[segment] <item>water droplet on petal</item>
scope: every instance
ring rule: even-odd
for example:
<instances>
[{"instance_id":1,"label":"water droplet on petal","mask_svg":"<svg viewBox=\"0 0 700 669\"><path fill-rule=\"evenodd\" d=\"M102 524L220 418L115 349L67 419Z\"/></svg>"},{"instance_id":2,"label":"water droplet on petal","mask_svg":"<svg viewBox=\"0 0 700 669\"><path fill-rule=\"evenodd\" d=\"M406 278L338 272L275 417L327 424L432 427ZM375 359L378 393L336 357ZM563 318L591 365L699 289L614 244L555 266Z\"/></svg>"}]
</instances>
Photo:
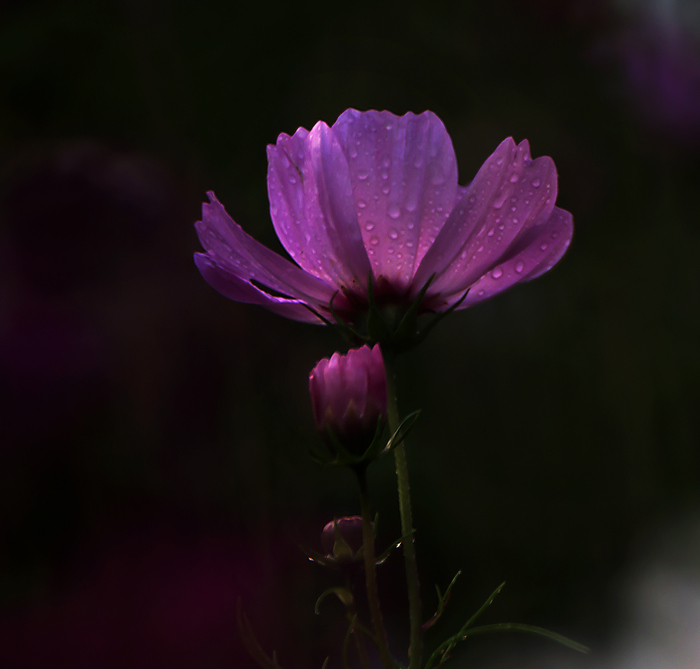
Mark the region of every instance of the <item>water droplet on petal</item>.
<instances>
[{"instance_id":1,"label":"water droplet on petal","mask_svg":"<svg viewBox=\"0 0 700 669\"><path fill-rule=\"evenodd\" d=\"M364 200L360 199L357 202L357 204L358 208L363 209L366 207L366 203Z\"/></svg>"},{"instance_id":2,"label":"water droplet on petal","mask_svg":"<svg viewBox=\"0 0 700 669\"><path fill-rule=\"evenodd\" d=\"M551 236L551 238L555 240L558 239L559 234L557 232L553 232Z\"/></svg>"},{"instance_id":3,"label":"water droplet on petal","mask_svg":"<svg viewBox=\"0 0 700 669\"><path fill-rule=\"evenodd\" d=\"M381 190L384 195L388 195L390 191L391 190L389 185L387 184L383 186Z\"/></svg>"},{"instance_id":4,"label":"water droplet on petal","mask_svg":"<svg viewBox=\"0 0 700 669\"><path fill-rule=\"evenodd\" d=\"M500 209L504 204L508 196L508 192L504 189L494 201L493 200L492 207L495 209Z\"/></svg>"},{"instance_id":5,"label":"water droplet on petal","mask_svg":"<svg viewBox=\"0 0 700 669\"><path fill-rule=\"evenodd\" d=\"M513 183L517 183L519 180L519 175L516 173L515 173L510 176L510 182Z\"/></svg>"},{"instance_id":6,"label":"water droplet on petal","mask_svg":"<svg viewBox=\"0 0 700 669\"><path fill-rule=\"evenodd\" d=\"M540 179L536 177L532 180L531 184L534 188L538 188L539 187L541 183Z\"/></svg>"},{"instance_id":7,"label":"water droplet on petal","mask_svg":"<svg viewBox=\"0 0 700 669\"><path fill-rule=\"evenodd\" d=\"M492 278L497 279L501 277L503 273L502 268L498 267L493 270L492 271Z\"/></svg>"},{"instance_id":8,"label":"water droplet on petal","mask_svg":"<svg viewBox=\"0 0 700 669\"><path fill-rule=\"evenodd\" d=\"M477 295L480 297L482 297L484 295L485 291L483 289L479 291Z\"/></svg>"},{"instance_id":9,"label":"water droplet on petal","mask_svg":"<svg viewBox=\"0 0 700 669\"><path fill-rule=\"evenodd\" d=\"M368 175L368 171L362 170L357 172L357 178L362 181L367 179Z\"/></svg>"},{"instance_id":10,"label":"water droplet on petal","mask_svg":"<svg viewBox=\"0 0 700 669\"><path fill-rule=\"evenodd\" d=\"M396 204L391 204L388 208L387 212L389 216L393 219L397 219L400 215L400 207Z\"/></svg>"},{"instance_id":11,"label":"water droplet on petal","mask_svg":"<svg viewBox=\"0 0 700 669\"><path fill-rule=\"evenodd\" d=\"M515 266L515 270L517 273L521 273L522 272L524 268L524 264L522 261L518 261Z\"/></svg>"},{"instance_id":12,"label":"water droplet on petal","mask_svg":"<svg viewBox=\"0 0 700 669\"><path fill-rule=\"evenodd\" d=\"M396 229L392 227L389 233L389 236L392 240L396 240L398 237L398 233Z\"/></svg>"},{"instance_id":13,"label":"water droplet on petal","mask_svg":"<svg viewBox=\"0 0 700 669\"><path fill-rule=\"evenodd\" d=\"M371 245L376 246L379 242L379 238L376 236L372 236L369 241Z\"/></svg>"},{"instance_id":14,"label":"water droplet on petal","mask_svg":"<svg viewBox=\"0 0 700 669\"><path fill-rule=\"evenodd\" d=\"M487 234L488 237L492 237L494 235L495 229L494 230L493 228L489 230Z\"/></svg>"},{"instance_id":15,"label":"water droplet on petal","mask_svg":"<svg viewBox=\"0 0 700 669\"><path fill-rule=\"evenodd\" d=\"M365 228L368 232L373 230L375 226L376 225L372 222L367 222L365 226Z\"/></svg>"},{"instance_id":16,"label":"water droplet on petal","mask_svg":"<svg viewBox=\"0 0 700 669\"><path fill-rule=\"evenodd\" d=\"M548 246L547 243L542 243L540 247L541 251L545 252Z\"/></svg>"}]
</instances>

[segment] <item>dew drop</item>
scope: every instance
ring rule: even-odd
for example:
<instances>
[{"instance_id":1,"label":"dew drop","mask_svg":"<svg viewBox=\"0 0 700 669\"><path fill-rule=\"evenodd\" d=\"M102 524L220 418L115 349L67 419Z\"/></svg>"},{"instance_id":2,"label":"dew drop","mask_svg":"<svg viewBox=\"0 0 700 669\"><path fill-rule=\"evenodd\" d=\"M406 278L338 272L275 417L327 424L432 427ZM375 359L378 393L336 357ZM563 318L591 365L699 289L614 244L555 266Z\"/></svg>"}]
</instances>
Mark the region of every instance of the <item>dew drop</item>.
<instances>
[{"instance_id":1,"label":"dew drop","mask_svg":"<svg viewBox=\"0 0 700 669\"><path fill-rule=\"evenodd\" d=\"M387 212L389 216L393 219L397 219L400 215L400 207L396 204L391 204L388 208Z\"/></svg>"},{"instance_id":2,"label":"dew drop","mask_svg":"<svg viewBox=\"0 0 700 669\"><path fill-rule=\"evenodd\" d=\"M542 243L540 247L540 250L544 252L547 248L548 247L547 243Z\"/></svg>"},{"instance_id":3,"label":"dew drop","mask_svg":"<svg viewBox=\"0 0 700 669\"><path fill-rule=\"evenodd\" d=\"M357 178L362 181L366 180L368 176L368 172L364 170L362 170L357 172Z\"/></svg>"},{"instance_id":4,"label":"dew drop","mask_svg":"<svg viewBox=\"0 0 700 669\"><path fill-rule=\"evenodd\" d=\"M510 180L511 183L517 183L519 180L519 175L516 173L515 173L511 175L509 180Z\"/></svg>"},{"instance_id":5,"label":"dew drop","mask_svg":"<svg viewBox=\"0 0 700 669\"><path fill-rule=\"evenodd\" d=\"M374 229L375 225L373 222L368 222L367 224L366 222L365 228L368 232L372 231Z\"/></svg>"},{"instance_id":6,"label":"dew drop","mask_svg":"<svg viewBox=\"0 0 700 669\"><path fill-rule=\"evenodd\" d=\"M477 253L479 253L483 252L484 248L484 246L482 245L477 249Z\"/></svg>"},{"instance_id":7,"label":"dew drop","mask_svg":"<svg viewBox=\"0 0 700 669\"><path fill-rule=\"evenodd\" d=\"M415 226L415 223L411 221L407 225L407 229L409 230L413 230Z\"/></svg>"},{"instance_id":8,"label":"dew drop","mask_svg":"<svg viewBox=\"0 0 700 669\"><path fill-rule=\"evenodd\" d=\"M501 277L503 273L502 269L499 266L492 271L492 278L497 279Z\"/></svg>"},{"instance_id":9,"label":"dew drop","mask_svg":"<svg viewBox=\"0 0 700 669\"><path fill-rule=\"evenodd\" d=\"M294 185L295 183L296 185L296 179L294 176L290 176L288 180L290 184Z\"/></svg>"},{"instance_id":10,"label":"dew drop","mask_svg":"<svg viewBox=\"0 0 700 669\"><path fill-rule=\"evenodd\" d=\"M386 170L382 170L380 173L380 175L383 180L387 180L389 176L389 172Z\"/></svg>"},{"instance_id":11,"label":"dew drop","mask_svg":"<svg viewBox=\"0 0 700 669\"><path fill-rule=\"evenodd\" d=\"M376 246L379 242L379 238L376 236L372 236L369 241L371 245Z\"/></svg>"},{"instance_id":12,"label":"dew drop","mask_svg":"<svg viewBox=\"0 0 700 669\"><path fill-rule=\"evenodd\" d=\"M357 201L357 205L359 209L363 209L366 207L366 203L364 200L360 199Z\"/></svg>"},{"instance_id":13,"label":"dew drop","mask_svg":"<svg viewBox=\"0 0 700 669\"><path fill-rule=\"evenodd\" d=\"M551 238L555 240L558 239L559 234L557 232L553 232L551 236Z\"/></svg>"},{"instance_id":14,"label":"dew drop","mask_svg":"<svg viewBox=\"0 0 700 669\"><path fill-rule=\"evenodd\" d=\"M507 192L504 191L493 201L492 206L495 209L500 209L504 204L508 196Z\"/></svg>"},{"instance_id":15,"label":"dew drop","mask_svg":"<svg viewBox=\"0 0 700 669\"><path fill-rule=\"evenodd\" d=\"M502 231L505 229L505 225L504 224L500 224L498 227L499 230Z\"/></svg>"},{"instance_id":16,"label":"dew drop","mask_svg":"<svg viewBox=\"0 0 700 669\"><path fill-rule=\"evenodd\" d=\"M532 180L531 184L534 188L538 188L541 184L541 183L540 179L536 177Z\"/></svg>"},{"instance_id":17,"label":"dew drop","mask_svg":"<svg viewBox=\"0 0 700 669\"><path fill-rule=\"evenodd\" d=\"M395 228L391 228L389 234L390 239L395 240L398 238L398 233L396 229Z\"/></svg>"},{"instance_id":18,"label":"dew drop","mask_svg":"<svg viewBox=\"0 0 700 669\"><path fill-rule=\"evenodd\" d=\"M517 273L521 273L522 272L524 268L524 264L522 261L518 261L515 266L515 270Z\"/></svg>"},{"instance_id":19,"label":"dew drop","mask_svg":"<svg viewBox=\"0 0 700 669\"><path fill-rule=\"evenodd\" d=\"M492 237L494 235L495 229L494 230L493 228L489 230L487 234L488 237Z\"/></svg>"},{"instance_id":20,"label":"dew drop","mask_svg":"<svg viewBox=\"0 0 700 669\"><path fill-rule=\"evenodd\" d=\"M381 188L381 190L384 195L388 195L390 191L391 190L389 185L387 184Z\"/></svg>"},{"instance_id":21,"label":"dew drop","mask_svg":"<svg viewBox=\"0 0 700 669\"><path fill-rule=\"evenodd\" d=\"M483 289L478 292L478 296L481 297L484 295L485 291Z\"/></svg>"},{"instance_id":22,"label":"dew drop","mask_svg":"<svg viewBox=\"0 0 700 669\"><path fill-rule=\"evenodd\" d=\"M437 186L441 185L445 183L445 177L441 170L434 174L431 180L431 183L436 186Z\"/></svg>"}]
</instances>

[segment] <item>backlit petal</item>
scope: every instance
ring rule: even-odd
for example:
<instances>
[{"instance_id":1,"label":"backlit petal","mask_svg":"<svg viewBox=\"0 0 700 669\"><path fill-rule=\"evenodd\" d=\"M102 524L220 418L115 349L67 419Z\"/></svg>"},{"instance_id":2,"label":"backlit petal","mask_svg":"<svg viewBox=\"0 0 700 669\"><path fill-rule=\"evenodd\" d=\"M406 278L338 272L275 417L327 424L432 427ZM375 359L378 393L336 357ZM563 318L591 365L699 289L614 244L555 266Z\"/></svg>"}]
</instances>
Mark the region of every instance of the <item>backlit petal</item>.
<instances>
[{"instance_id":1,"label":"backlit petal","mask_svg":"<svg viewBox=\"0 0 700 669\"><path fill-rule=\"evenodd\" d=\"M434 240L455 202L457 189L457 166L451 141L441 121L431 111L416 115L411 113L398 117L388 112L367 111L362 113L352 109L343 113L332 127L343 148L348 162L352 190L363 240L371 261L375 277L383 274L396 288L405 288L409 283L421 259Z\"/></svg>"}]
</instances>

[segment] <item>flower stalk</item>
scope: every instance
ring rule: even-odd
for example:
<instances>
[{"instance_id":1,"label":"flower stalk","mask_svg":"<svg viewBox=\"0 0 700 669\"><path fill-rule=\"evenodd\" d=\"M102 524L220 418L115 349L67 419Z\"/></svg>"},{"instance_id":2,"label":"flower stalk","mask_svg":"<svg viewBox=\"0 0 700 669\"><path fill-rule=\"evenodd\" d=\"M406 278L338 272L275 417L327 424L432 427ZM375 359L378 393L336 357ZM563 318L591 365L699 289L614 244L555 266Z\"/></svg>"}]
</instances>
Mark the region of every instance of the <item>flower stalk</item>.
<instances>
[{"instance_id":1,"label":"flower stalk","mask_svg":"<svg viewBox=\"0 0 700 669\"><path fill-rule=\"evenodd\" d=\"M374 546L374 537L371 513L366 477L366 467L362 465L354 469L359 483L362 520L363 550L367 593L370 615L383 668L388 669L394 669L395 665L388 648L387 639L379 600L376 575L376 560Z\"/></svg>"},{"instance_id":2,"label":"flower stalk","mask_svg":"<svg viewBox=\"0 0 700 669\"><path fill-rule=\"evenodd\" d=\"M422 607L415 543L415 534L413 525L408 466L405 449L405 439L393 450L396 469L401 527L401 535L407 537L403 543L403 548L409 605L410 642L409 647L409 669L419 669L423 650ZM398 407L395 356L390 349L384 348L382 352L387 373L387 409L389 430L392 434L401 423Z\"/></svg>"}]
</instances>

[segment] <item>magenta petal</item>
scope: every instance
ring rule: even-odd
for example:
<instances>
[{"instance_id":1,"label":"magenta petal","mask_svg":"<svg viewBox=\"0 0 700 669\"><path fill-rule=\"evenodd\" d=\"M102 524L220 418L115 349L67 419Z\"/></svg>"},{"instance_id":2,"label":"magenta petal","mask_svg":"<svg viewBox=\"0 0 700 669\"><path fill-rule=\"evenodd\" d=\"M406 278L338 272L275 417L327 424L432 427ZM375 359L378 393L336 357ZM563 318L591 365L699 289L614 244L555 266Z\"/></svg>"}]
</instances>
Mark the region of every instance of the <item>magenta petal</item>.
<instances>
[{"instance_id":1,"label":"magenta petal","mask_svg":"<svg viewBox=\"0 0 700 669\"><path fill-rule=\"evenodd\" d=\"M315 179L305 183L307 202L316 202L331 247L342 264L337 270L342 270L346 278L338 283L351 287L349 279L356 279L364 288L371 269L360 231L354 204L352 189L347 162L341 146L331 129L324 122L318 122L309 134L311 164ZM351 276L346 276L349 269Z\"/></svg>"},{"instance_id":2,"label":"magenta petal","mask_svg":"<svg viewBox=\"0 0 700 669\"><path fill-rule=\"evenodd\" d=\"M481 277L471 288L466 298L457 309L462 309L493 296L520 282L531 280L541 275L550 269L560 260L570 243L573 233L573 219L569 212L555 207L553 212L545 224L531 228L523 234L523 239L518 241L518 250ZM446 299L449 305L461 298L461 293L456 293Z\"/></svg>"},{"instance_id":3,"label":"magenta petal","mask_svg":"<svg viewBox=\"0 0 700 669\"><path fill-rule=\"evenodd\" d=\"M353 194L363 240L369 254L375 276L384 275L399 289L409 284L417 266L443 225L456 200L457 188L457 165L451 141L442 122L431 111L416 115L411 113L398 117L388 112L367 111L362 113L352 109L343 113L332 127L343 148L349 165Z\"/></svg>"},{"instance_id":4,"label":"magenta petal","mask_svg":"<svg viewBox=\"0 0 700 669\"><path fill-rule=\"evenodd\" d=\"M310 133L300 128L292 138L281 134L276 145L268 147L268 190L273 221L280 240L293 258L308 272L337 287L346 286L357 290L365 287L370 268L358 226L346 162L341 148L328 126L319 122Z\"/></svg>"},{"instance_id":5,"label":"magenta petal","mask_svg":"<svg viewBox=\"0 0 700 669\"><path fill-rule=\"evenodd\" d=\"M224 296L237 302L261 305L273 312L284 317L303 322L318 324L323 323L301 301L273 296L259 289L247 281L229 272L218 264L216 260L206 254L196 253L194 257L198 269L207 283Z\"/></svg>"},{"instance_id":6,"label":"magenta petal","mask_svg":"<svg viewBox=\"0 0 700 669\"><path fill-rule=\"evenodd\" d=\"M445 294L463 291L499 261L523 230L547 221L554 207L557 189L556 171L552 159L545 157L531 160L527 140L516 146L511 138L503 142L484 164L451 215L418 270L413 289L416 293L432 274L437 275L430 288L430 294L440 293Z\"/></svg>"},{"instance_id":7,"label":"magenta petal","mask_svg":"<svg viewBox=\"0 0 700 669\"><path fill-rule=\"evenodd\" d=\"M327 304L335 289L268 249L248 235L233 221L212 193L208 193L211 203L203 205L202 221L197 222L195 226L200 240L210 259L223 269L228 274L236 276L245 281L255 280L262 285L286 296L312 302Z\"/></svg>"}]
</instances>

